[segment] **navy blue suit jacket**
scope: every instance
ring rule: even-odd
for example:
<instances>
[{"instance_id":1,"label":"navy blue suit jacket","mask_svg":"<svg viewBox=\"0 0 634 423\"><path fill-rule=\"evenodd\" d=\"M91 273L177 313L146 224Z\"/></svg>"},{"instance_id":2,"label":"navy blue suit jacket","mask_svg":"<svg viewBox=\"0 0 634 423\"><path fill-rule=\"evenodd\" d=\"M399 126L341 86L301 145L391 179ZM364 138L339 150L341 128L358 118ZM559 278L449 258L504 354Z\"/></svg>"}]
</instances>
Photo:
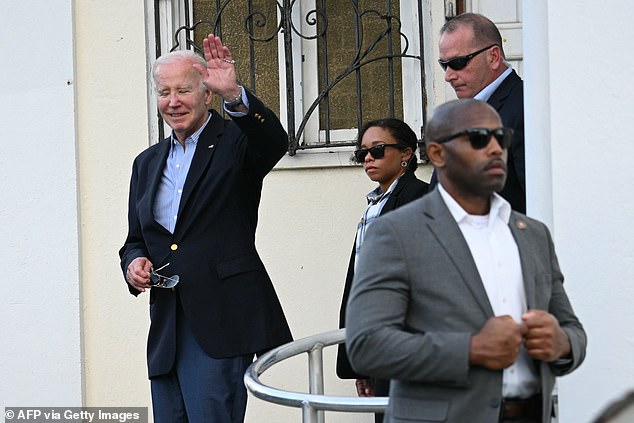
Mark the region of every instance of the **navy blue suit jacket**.
<instances>
[{"instance_id":1,"label":"navy blue suit jacket","mask_svg":"<svg viewBox=\"0 0 634 423\"><path fill-rule=\"evenodd\" d=\"M513 140L508 150L507 169L507 178L504 188L500 193L511 205L512 209L526 214L525 176L524 118L523 97L523 82L514 69L502 82L487 102L498 111L504 126L513 129L514 133Z\"/></svg>"},{"instance_id":2,"label":"navy blue suit jacket","mask_svg":"<svg viewBox=\"0 0 634 423\"><path fill-rule=\"evenodd\" d=\"M173 289L152 288L149 295L151 323L147 345L149 377L169 373L174 363L176 339L176 306L180 303L194 335L204 351L212 357L219 358L262 352L292 340L290 331L273 286L255 247L255 236L263 178L287 151L287 135L275 114L247 91L250 106L248 116L226 120L213 110L211 119L199 138L181 198L176 226L173 234L160 225L153 216L153 205L170 146L169 138L143 151L134 161L130 187L128 219L129 233L119 253L124 274L129 263L137 257L147 257L157 268L169 262L166 275L178 274L181 282ZM129 291L135 296L140 293L128 284Z\"/></svg>"}]
</instances>

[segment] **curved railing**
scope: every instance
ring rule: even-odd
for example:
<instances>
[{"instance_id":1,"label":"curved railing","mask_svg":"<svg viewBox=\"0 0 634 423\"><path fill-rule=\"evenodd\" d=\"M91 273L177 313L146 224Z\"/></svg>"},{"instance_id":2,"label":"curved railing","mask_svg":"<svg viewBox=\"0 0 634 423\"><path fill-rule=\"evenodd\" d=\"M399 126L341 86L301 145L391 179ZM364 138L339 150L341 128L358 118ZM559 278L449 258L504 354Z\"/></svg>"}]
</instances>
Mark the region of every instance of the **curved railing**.
<instances>
[{"instance_id":1,"label":"curved railing","mask_svg":"<svg viewBox=\"0 0 634 423\"><path fill-rule=\"evenodd\" d=\"M244 381L247 388L254 396L262 400L286 406L302 409L302 423L324 423L324 411L351 412L383 412L387 406L388 397L370 397L362 398L324 395L323 352L324 347L341 343L345 341L345 329L340 329L311 336L283 345L268 352L259 357L248 369L244 377ZM281 390L264 384L259 380L260 375L275 364L302 353L308 353L309 393L294 392Z\"/></svg>"}]
</instances>

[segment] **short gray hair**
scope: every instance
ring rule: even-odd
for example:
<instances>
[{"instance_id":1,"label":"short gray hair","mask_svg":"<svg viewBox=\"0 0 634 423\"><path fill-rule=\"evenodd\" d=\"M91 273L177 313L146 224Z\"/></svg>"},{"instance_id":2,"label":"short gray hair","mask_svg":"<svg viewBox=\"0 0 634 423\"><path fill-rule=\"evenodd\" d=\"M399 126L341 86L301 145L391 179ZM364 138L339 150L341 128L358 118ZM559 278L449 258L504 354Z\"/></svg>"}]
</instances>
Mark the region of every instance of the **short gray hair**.
<instances>
[{"instance_id":1,"label":"short gray hair","mask_svg":"<svg viewBox=\"0 0 634 423\"><path fill-rule=\"evenodd\" d=\"M156 86L156 72L159 66L176 62L183 61L188 61L194 64L198 64L206 69L207 65L206 60L201 56L195 52L191 50L177 50L172 52L167 53L161 56L153 63L152 68L152 74L153 80ZM203 85L201 81L201 85L204 89L204 83Z\"/></svg>"},{"instance_id":2,"label":"short gray hair","mask_svg":"<svg viewBox=\"0 0 634 423\"><path fill-rule=\"evenodd\" d=\"M472 40L474 47L489 45L495 45L499 46L503 60L505 56L503 48L503 41L500 33L495 23L483 15L475 13L463 13L451 19L444 24L440 31L441 35L445 33L452 33L462 27L468 27L472 29L474 36Z\"/></svg>"}]
</instances>

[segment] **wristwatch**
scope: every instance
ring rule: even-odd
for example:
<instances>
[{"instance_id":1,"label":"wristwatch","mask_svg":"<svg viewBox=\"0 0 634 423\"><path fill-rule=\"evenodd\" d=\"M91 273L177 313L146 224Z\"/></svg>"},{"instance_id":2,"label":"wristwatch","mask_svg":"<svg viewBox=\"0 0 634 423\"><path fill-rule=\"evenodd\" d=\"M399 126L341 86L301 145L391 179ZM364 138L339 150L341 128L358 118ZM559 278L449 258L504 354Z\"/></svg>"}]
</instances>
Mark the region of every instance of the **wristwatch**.
<instances>
[{"instance_id":1,"label":"wristwatch","mask_svg":"<svg viewBox=\"0 0 634 423\"><path fill-rule=\"evenodd\" d=\"M240 92L238 96L232 100L228 101L225 100L224 103L226 108L232 110L230 109L234 109L241 104L244 104L242 97L242 87L240 87Z\"/></svg>"}]
</instances>

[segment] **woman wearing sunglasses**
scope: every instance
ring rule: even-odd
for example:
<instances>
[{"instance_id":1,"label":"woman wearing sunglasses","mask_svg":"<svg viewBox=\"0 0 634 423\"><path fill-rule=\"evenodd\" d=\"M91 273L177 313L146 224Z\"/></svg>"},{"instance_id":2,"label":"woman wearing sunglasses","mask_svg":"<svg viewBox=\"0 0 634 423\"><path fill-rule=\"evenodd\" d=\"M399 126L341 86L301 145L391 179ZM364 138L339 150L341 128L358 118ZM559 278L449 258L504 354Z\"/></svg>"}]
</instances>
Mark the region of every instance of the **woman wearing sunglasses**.
<instances>
[{"instance_id":1,"label":"woman wearing sunglasses","mask_svg":"<svg viewBox=\"0 0 634 423\"><path fill-rule=\"evenodd\" d=\"M418 179L414 174L417 164L415 153L418 141L416 135L406 123L398 119L389 118L367 122L360 131L358 138L358 148L354 153L354 160L363 165L364 170L370 179L378 183L377 187L366 196L368 205L360 219L347 273L340 312L340 327L345 327L346 305L354 274L356 258L362 247L364 236L368 228L376 218L424 195L428 190L428 184ZM359 396L388 396L389 381L372 379L366 376L357 374L350 366L344 344L340 344L337 359L337 375L343 379L356 379L356 388ZM383 414L376 414L376 422L382 422Z\"/></svg>"}]
</instances>

